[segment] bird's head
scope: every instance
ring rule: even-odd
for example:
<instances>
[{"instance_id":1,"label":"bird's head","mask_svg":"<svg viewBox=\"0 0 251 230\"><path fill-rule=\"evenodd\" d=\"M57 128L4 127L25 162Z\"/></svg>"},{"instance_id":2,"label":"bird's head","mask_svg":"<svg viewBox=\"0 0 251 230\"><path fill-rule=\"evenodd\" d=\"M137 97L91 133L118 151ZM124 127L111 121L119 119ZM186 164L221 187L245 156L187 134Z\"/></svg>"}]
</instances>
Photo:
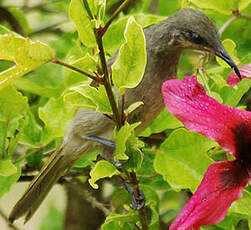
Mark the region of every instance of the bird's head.
<instances>
[{"instance_id":1,"label":"bird's head","mask_svg":"<svg viewBox=\"0 0 251 230\"><path fill-rule=\"evenodd\" d=\"M178 47L185 49L187 48L200 50L207 51L216 55L221 58L233 68L238 76L241 77L238 69L234 62L230 56L226 51L223 46L220 39L217 28L210 18L200 11L189 8L184 8L179 11L173 15L168 18L169 29L171 29L171 33L169 33L169 46Z\"/></svg>"}]
</instances>

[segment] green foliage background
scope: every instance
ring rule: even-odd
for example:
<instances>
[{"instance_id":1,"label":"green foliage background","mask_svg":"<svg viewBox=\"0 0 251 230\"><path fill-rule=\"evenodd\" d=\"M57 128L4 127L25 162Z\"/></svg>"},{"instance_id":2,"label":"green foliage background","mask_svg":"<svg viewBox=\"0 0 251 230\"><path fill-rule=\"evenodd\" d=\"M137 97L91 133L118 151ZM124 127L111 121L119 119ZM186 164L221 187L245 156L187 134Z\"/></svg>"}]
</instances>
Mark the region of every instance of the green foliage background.
<instances>
[{"instance_id":1,"label":"green foliage background","mask_svg":"<svg viewBox=\"0 0 251 230\"><path fill-rule=\"evenodd\" d=\"M96 12L98 18L94 21L87 20L87 14L80 0L70 1L25 1L21 4L14 1L1 1L0 6L5 8L15 16L22 28L23 38L13 29L13 25L1 17L0 40L0 196L4 195L19 178L23 164L39 169L43 160L43 154L50 149L58 147L64 134L67 124L77 107L95 109L104 113L112 113L105 90L101 87L97 90L89 86L91 80L80 74L49 62L52 57L58 58L91 74L95 71L99 62L94 35L91 27L101 25L108 20L119 0L108 0L105 14L104 7L105 1L89 1L92 12ZM140 185L146 196L147 206L151 211L150 229L159 229L161 224L169 225L180 211L182 197L195 191L210 163L223 158L224 153L216 143L198 134L193 133L182 128L182 124L165 109L150 126L137 139L132 130L137 126L126 124L115 136L117 147L115 154L116 160L128 160L126 167L129 171L136 170ZM111 25L104 37L104 48L108 59L122 45L127 48L122 50L113 68L114 75L118 75L118 81L113 82L122 94L125 88L136 86L141 79L145 64L144 41L137 38L143 33L141 29L161 21L183 7L191 7L203 11L221 28L233 15L233 10L239 9L241 14L251 14L251 0L212 0L208 1L186 0L139 0L128 7ZM203 66L207 73L198 70L198 78L210 94L222 103L241 108L246 108L250 99L250 80L244 80L232 89L227 85L225 80L231 70L220 60L210 57ZM223 44L238 65L250 63L251 24L249 19L237 18L222 33ZM134 229L134 224L139 222L138 213L130 208L130 196L117 185L113 185L111 201L113 212L108 215L105 222L102 226L102 230L125 229ZM203 230L246 229L251 226L251 189L249 185L245 190L242 198L232 205L225 220L214 226L202 227ZM110 177L119 173L113 165L105 161L97 161L97 153L92 153L79 161L74 168L91 170L89 182L95 187L95 181L105 177ZM188 51L183 54L179 65L178 78L182 79L184 75L195 74L201 60L201 52ZM63 215L53 206L50 212L42 222L41 229L62 229ZM136 61L139 68L131 69L125 63ZM164 137L158 142L149 142L154 135ZM127 83L122 76L133 76ZM141 150L144 141L144 162ZM135 104L129 110L135 109L139 104ZM127 53L126 49L136 51ZM216 154L210 155L216 149ZM139 27L136 34L135 27Z\"/></svg>"}]
</instances>

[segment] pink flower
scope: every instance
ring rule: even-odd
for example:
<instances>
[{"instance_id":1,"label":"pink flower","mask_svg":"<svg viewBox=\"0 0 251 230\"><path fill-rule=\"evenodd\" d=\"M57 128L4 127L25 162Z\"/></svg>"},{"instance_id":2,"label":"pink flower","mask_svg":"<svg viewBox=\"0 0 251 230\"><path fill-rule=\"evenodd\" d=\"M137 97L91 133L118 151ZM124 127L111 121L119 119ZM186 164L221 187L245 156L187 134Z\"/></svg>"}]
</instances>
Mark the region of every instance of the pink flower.
<instances>
[{"instance_id":1,"label":"pink flower","mask_svg":"<svg viewBox=\"0 0 251 230\"><path fill-rule=\"evenodd\" d=\"M211 164L207 170L201 183L194 194L171 226L169 230L197 230L203 225L212 225L217 223L224 219L227 211L233 201L241 197L243 188L247 186L251 177L251 112L241 110L223 105L219 103L214 99L207 95L202 85L198 83L195 76L190 77L186 76L182 81L174 79L166 81L162 87L162 92L166 106L170 112L178 118L188 129L199 133L218 142L224 149L228 151L235 157L235 161L221 161Z\"/></svg>"},{"instance_id":2,"label":"pink flower","mask_svg":"<svg viewBox=\"0 0 251 230\"><path fill-rule=\"evenodd\" d=\"M247 78L251 79L251 63L248 64L244 65L243 65L239 67L238 68L240 73L242 77L243 80L243 78ZM239 78L234 71L231 71L227 78L227 82L230 87L232 87L236 85L240 80Z\"/></svg>"}]
</instances>

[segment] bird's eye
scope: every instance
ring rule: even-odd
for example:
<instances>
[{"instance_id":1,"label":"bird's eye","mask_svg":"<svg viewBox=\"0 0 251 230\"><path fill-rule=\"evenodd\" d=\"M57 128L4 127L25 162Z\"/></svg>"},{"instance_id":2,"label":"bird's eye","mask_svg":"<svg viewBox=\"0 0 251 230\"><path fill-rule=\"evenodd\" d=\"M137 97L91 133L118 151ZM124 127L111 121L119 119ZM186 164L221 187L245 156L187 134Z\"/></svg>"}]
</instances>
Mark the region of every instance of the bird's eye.
<instances>
[{"instance_id":1,"label":"bird's eye","mask_svg":"<svg viewBox=\"0 0 251 230\"><path fill-rule=\"evenodd\" d=\"M191 32L191 37L190 37L192 42L198 44L203 44L204 42L203 38L201 36L194 32Z\"/></svg>"}]
</instances>

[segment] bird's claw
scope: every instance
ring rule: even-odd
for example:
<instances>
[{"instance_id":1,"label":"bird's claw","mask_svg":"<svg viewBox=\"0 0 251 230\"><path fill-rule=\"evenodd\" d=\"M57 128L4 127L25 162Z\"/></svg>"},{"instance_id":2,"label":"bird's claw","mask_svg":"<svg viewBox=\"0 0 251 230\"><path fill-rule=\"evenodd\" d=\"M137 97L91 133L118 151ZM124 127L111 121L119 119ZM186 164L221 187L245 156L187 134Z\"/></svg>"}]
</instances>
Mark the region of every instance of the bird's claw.
<instances>
[{"instance_id":1,"label":"bird's claw","mask_svg":"<svg viewBox=\"0 0 251 230\"><path fill-rule=\"evenodd\" d=\"M138 195L136 198L135 194L133 194L132 199L132 204L131 208L135 210L139 210L143 208L145 205L146 200L145 199L144 193L140 191L139 197Z\"/></svg>"},{"instance_id":2,"label":"bird's claw","mask_svg":"<svg viewBox=\"0 0 251 230\"><path fill-rule=\"evenodd\" d=\"M136 196L132 188L127 182L123 182L123 184L126 189L131 196L132 198L131 208L134 210L139 210L145 206L145 201L146 203L145 197L143 192L141 190L139 196Z\"/></svg>"}]
</instances>

